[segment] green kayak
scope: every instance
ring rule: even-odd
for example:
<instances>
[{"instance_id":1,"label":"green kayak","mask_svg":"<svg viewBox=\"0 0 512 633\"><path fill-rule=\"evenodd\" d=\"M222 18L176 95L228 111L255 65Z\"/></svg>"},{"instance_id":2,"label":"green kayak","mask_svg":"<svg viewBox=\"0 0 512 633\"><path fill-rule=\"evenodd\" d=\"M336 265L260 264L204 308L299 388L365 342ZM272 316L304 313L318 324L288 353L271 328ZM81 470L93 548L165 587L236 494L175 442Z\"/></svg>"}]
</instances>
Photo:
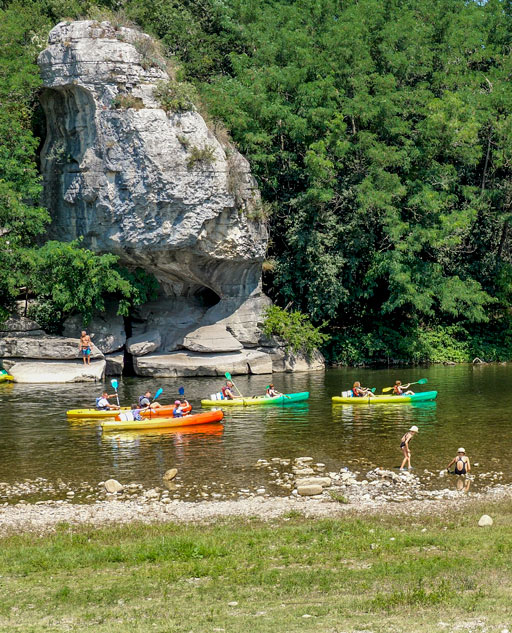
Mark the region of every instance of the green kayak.
<instances>
[{"instance_id":1,"label":"green kayak","mask_svg":"<svg viewBox=\"0 0 512 633\"><path fill-rule=\"evenodd\" d=\"M421 392L406 396L380 395L372 397L352 397L336 396L332 397L332 402L338 404L349 404L353 405L364 404L372 404L391 403L395 404L420 402L424 401L435 400L437 396L437 391L428 391L426 392Z\"/></svg>"},{"instance_id":2,"label":"green kayak","mask_svg":"<svg viewBox=\"0 0 512 633\"><path fill-rule=\"evenodd\" d=\"M309 397L309 392L297 392L299 393L284 394L284 395L271 398L262 396L260 397L255 397L237 398L232 400L226 399L205 399L201 400L201 406L214 406L218 407L233 406L266 405L283 405L295 402L299 402L307 400Z\"/></svg>"}]
</instances>

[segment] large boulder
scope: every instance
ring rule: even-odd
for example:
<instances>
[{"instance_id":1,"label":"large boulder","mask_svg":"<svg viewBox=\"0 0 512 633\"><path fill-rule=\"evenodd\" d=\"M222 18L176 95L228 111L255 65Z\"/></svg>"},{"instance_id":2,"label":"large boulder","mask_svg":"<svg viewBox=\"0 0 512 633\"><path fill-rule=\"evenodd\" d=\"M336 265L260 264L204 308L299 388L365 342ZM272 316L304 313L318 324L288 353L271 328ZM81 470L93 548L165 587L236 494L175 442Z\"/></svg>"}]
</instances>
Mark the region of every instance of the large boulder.
<instances>
[{"instance_id":1,"label":"large boulder","mask_svg":"<svg viewBox=\"0 0 512 633\"><path fill-rule=\"evenodd\" d=\"M251 374L263 374L272 372L272 362L269 355L253 350L243 350L238 352L219 354L204 354L187 351L164 354L155 354L134 358L134 368L137 375L144 376L169 377L196 376L223 376L226 371L234 375Z\"/></svg>"},{"instance_id":2,"label":"large boulder","mask_svg":"<svg viewBox=\"0 0 512 633\"><path fill-rule=\"evenodd\" d=\"M134 356L143 356L158 350L161 345L161 338L158 330L153 330L134 337L131 337L127 340L126 345L128 352Z\"/></svg>"},{"instance_id":3,"label":"large boulder","mask_svg":"<svg viewBox=\"0 0 512 633\"><path fill-rule=\"evenodd\" d=\"M105 376L120 376L123 374L124 364L124 353L114 353L112 354L105 355L106 366L105 371Z\"/></svg>"},{"instance_id":4,"label":"large boulder","mask_svg":"<svg viewBox=\"0 0 512 633\"><path fill-rule=\"evenodd\" d=\"M80 358L79 345L79 339L74 339L55 336L45 336L40 338L32 337L0 337L0 358L6 357L31 359L68 360ZM103 355L93 343L91 349L91 359L103 358Z\"/></svg>"},{"instance_id":5,"label":"large boulder","mask_svg":"<svg viewBox=\"0 0 512 633\"><path fill-rule=\"evenodd\" d=\"M184 338L182 346L190 351L207 353L222 352L230 352L242 350L243 345L230 334L224 325L217 323L218 324L200 327L188 333Z\"/></svg>"},{"instance_id":6,"label":"large boulder","mask_svg":"<svg viewBox=\"0 0 512 633\"><path fill-rule=\"evenodd\" d=\"M82 330L86 330L90 335L96 347L104 354L109 354L121 350L126 342L126 336L123 317L116 314L115 310L111 308L105 313L99 315L95 315L86 327L83 323L83 319L81 315L74 315L70 317L64 322L63 335L67 337L79 337Z\"/></svg>"},{"instance_id":7,"label":"large boulder","mask_svg":"<svg viewBox=\"0 0 512 633\"><path fill-rule=\"evenodd\" d=\"M44 332L37 322L23 316L13 315L3 322L0 322L0 337L27 336L44 336Z\"/></svg>"},{"instance_id":8,"label":"large boulder","mask_svg":"<svg viewBox=\"0 0 512 633\"><path fill-rule=\"evenodd\" d=\"M307 356L301 353L288 352L283 348L271 348L269 349L263 348L263 350L268 352L272 359L272 364L273 372L280 373L319 371L325 369L325 360L322 354L316 349L311 355Z\"/></svg>"},{"instance_id":9,"label":"large boulder","mask_svg":"<svg viewBox=\"0 0 512 633\"><path fill-rule=\"evenodd\" d=\"M37 361L19 360L11 366L9 370L16 383L60 383L83 382L99 382L103 380L106 364L104 360L100 360L87 365L80 363L69 361L65 362L51 361Z\"/></svg>"},{"instance_id":10,"label":"large boulder","mask_svg":"<svg viewBox=\"0 0 512 633\"><path fill-rule=\"evenodd\" d=\"M224 297L248 297L259 284L267 242L267 230L260 209L260 196L246 160L232 147L220 143L194 108L186 112L165 112L156 95L159 82L169 82L164 60L159 60L150 37L133 29L118 27L110 23L86 20L60 23L50 31L48 46L38 58L43 84L41 100L47 119L47 134L41 157L45 202L52 214L51 236L65 241L83 237L83 245L98 251L118 254L123 264L139 266L156 275L166 297L201 298L209 308Z\"/></svg>"}]
</instances>

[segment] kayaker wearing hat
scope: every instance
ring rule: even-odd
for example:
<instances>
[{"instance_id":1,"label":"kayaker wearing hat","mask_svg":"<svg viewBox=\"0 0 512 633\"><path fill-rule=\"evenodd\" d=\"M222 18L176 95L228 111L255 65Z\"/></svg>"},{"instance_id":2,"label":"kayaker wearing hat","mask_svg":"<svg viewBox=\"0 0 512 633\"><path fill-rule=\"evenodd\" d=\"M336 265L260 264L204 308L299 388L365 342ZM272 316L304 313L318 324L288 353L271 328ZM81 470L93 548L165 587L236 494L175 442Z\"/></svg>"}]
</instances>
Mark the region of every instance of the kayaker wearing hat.
<instances>
[{"instance_id":1,"label":"kayaker wearing hat","mask_svg":"<svg viewBox=\"0 0 512 633\"><path fill-rule=\"evenodd\" d=\"M173 417L183 417L189 411L185 410L189 407L189 405L188 401L184 400L183 402L179 400L176 400L174 404L173 415Z\"/></svg>"},{"instance_id":2,"label":"kayaker wearing hat","mask_svg":"<svg viewBox=\"0 0 512 633\"><path fill-rule=\"evenodd\" d=\"M457 454L450 462L447 467L447 472L452 465L455 463L454 474L461 475L465 475L470 472L471 468L469 458L465 454L465 449L462 447L458 449Z\"/></svg>"},{"instance_id":3,"label":"kayaker wearing hat","mask_svg":"<svg viewBox=\"0 0 512 633\"><path fill-rule=\"evenodd\" d=\"M266 397L271 398L272 398L284 395L276 390L275 390L274 386L272 383L267 386L266 393Z\"/></svg>"},{"instance_id":4,"label":"kayaker wearing hat","mask_svg":"<svg viewBox=\"0 0 512 633\"><path fill-rule=\"evenodd\" d=\"M400 447L404 455L404 458L400 467L400 470L404 470L411 469L411 465L410 460L411 456L411 452L409 448L409 443L415 435L419 431L417 426L411 426L408 432L401 438L401 442ZM407 462L407 467L404 466Z\"/></svg>"}]
</instances>

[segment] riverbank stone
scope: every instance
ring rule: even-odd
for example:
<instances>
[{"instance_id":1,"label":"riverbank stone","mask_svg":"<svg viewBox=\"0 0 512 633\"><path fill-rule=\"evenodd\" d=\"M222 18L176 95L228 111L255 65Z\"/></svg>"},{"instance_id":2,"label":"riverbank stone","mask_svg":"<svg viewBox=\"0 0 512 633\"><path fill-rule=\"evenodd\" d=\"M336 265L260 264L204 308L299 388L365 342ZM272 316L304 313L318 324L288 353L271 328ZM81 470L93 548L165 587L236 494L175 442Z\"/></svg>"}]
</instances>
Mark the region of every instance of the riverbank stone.
<instances>
[{"instance_id":1,"label":"riverbank stone","mask_svg":"<svg viewBox=\"0 0 512 633\"><path fill-rule=\"evenodd\" d=\"M323 491L323 486L316 484L314 485L301 486L297 488L297 494L301 496L313 496L321 494Z\"/></svg>"},{"instance_id":2,"label":"riverbank stone","mask_svg":"<svg viewBox=\"0 0 512 633\"><path fill-rule=\"evenodd\" d=\"M225 326L217 323L212 325L204 326L198 328L188 333L183 340L182 346L190 351L205 353L234 352L242 350L243 346L233 335L229 333Z\"/></svg>"},{"instance_id":3,"label":"riverbank stone","mask_svg":"<svg viewBox=\"0 0 512 633\"><path fill-rule=\"evenodd\" d=\"M478 522L478 526L481 527L485 527L492 526L493 524L493 519L488 515L483 514L480 518Z\"/></svg>"},{"instance_id":4,"label":"riverbank stone","mask_svg":"<svg viewBox=\"0 0 512 633\"><path fill-rule=\"evenodd\" d=\"M163 480L166 481L170 481L175 478L178 472L177 468L173 468L166 471L163 476Z\"/></svg>"},{"instance_id":5,"label":"riverbank stone","mask_svg":"<svg viewBox=\"0 0 512 633\"><path fill-rule=\"evenodd\" d=\"M112 494L120 492L124 489L123 485L121 483L114 479L110 479L106 481L105 480L104 485L105 489L107 493Z\"/></svg>"},{"instance_id":6,"label":"riverbank stone","mask_svg":"<svg viewBox=\"0 0 512 633\"><path fill-rule=\"evenodd\" d=\"M161 337L158 330L152 330L136 336L131 337L127 340L126 345L127 351L134 356L144 356L158 350L161 345Z\"/></svg>"},{"instance_id":7,"label":"riverbank stone","mask_svg":"<svg viewBox=\"0 0 512 633\"><path fill-rule=\"evenodd\" d=\"M62 383L85 382L101 382L104 376L106 364L105 360L97 360L92 362L88 365L84 365L81 361L63 361L63 362L48 360L43 361L27 360L16 360L16 362L10 366L9 371L17 383Z\"/></svg>"},{"instance_id":8,"label":"riverbank stone","mask_svg":"<svg viewBox=\"0 0 512 633\"><path fill-rule=\"evenodd\" d=\"M134 370L138 376L170 377L203 376L224 376L226 370L234 375L255 374L264 374L272 372L272 362L269 355L253 350L244 350L237 352L218 354L203 354L186 350L179 352L173 352L169 354L152 354L140 357L134 357Z\"/></svg>"}]
</instances>

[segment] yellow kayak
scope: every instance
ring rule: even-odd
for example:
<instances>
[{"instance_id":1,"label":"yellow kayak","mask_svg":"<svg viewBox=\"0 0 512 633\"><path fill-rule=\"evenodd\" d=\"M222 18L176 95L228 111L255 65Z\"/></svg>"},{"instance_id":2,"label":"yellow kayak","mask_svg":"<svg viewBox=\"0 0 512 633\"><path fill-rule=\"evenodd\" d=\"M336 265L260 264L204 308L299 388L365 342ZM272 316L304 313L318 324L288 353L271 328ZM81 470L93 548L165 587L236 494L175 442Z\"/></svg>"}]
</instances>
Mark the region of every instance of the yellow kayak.
<instances>
[{"instance_id":1,"label":"yellow kayak","mask_svg":"<svg viewBox=\"0 0 512 633\"><path fill-rule=\"evenodd\" d=\"M181 417L163 417L138 421L107 421L101 424L102 431L131 430L140 430L169 428L179 428L197 425L220 422L223 418L223 413L220 409Z\"/></svg>"},{"instance_id":2,"label":"yellow kayak","mask_svg":"<svg viewBox=\"0 0 512 633\"><path fill-rule=\"evenodd\" d=\"M5 382L10 382L14 381L14 377L13 376L8 374L9 373L2 373L4 372L0 373L0 383Z\"/></svg>"},{"instance_id":3,"label":"yellow kayak","mask_svg":"<svg viewBox=\"0 0 512 633\"><path fill-rule=\"evenodd\" d=\"M114 418L118 415L120 410L130 410L130 407L121 407L121 409L106 410L92 409L76 409L67 411L67 417L71 419L94 418Z\"/></svg>"}]
</instances>

